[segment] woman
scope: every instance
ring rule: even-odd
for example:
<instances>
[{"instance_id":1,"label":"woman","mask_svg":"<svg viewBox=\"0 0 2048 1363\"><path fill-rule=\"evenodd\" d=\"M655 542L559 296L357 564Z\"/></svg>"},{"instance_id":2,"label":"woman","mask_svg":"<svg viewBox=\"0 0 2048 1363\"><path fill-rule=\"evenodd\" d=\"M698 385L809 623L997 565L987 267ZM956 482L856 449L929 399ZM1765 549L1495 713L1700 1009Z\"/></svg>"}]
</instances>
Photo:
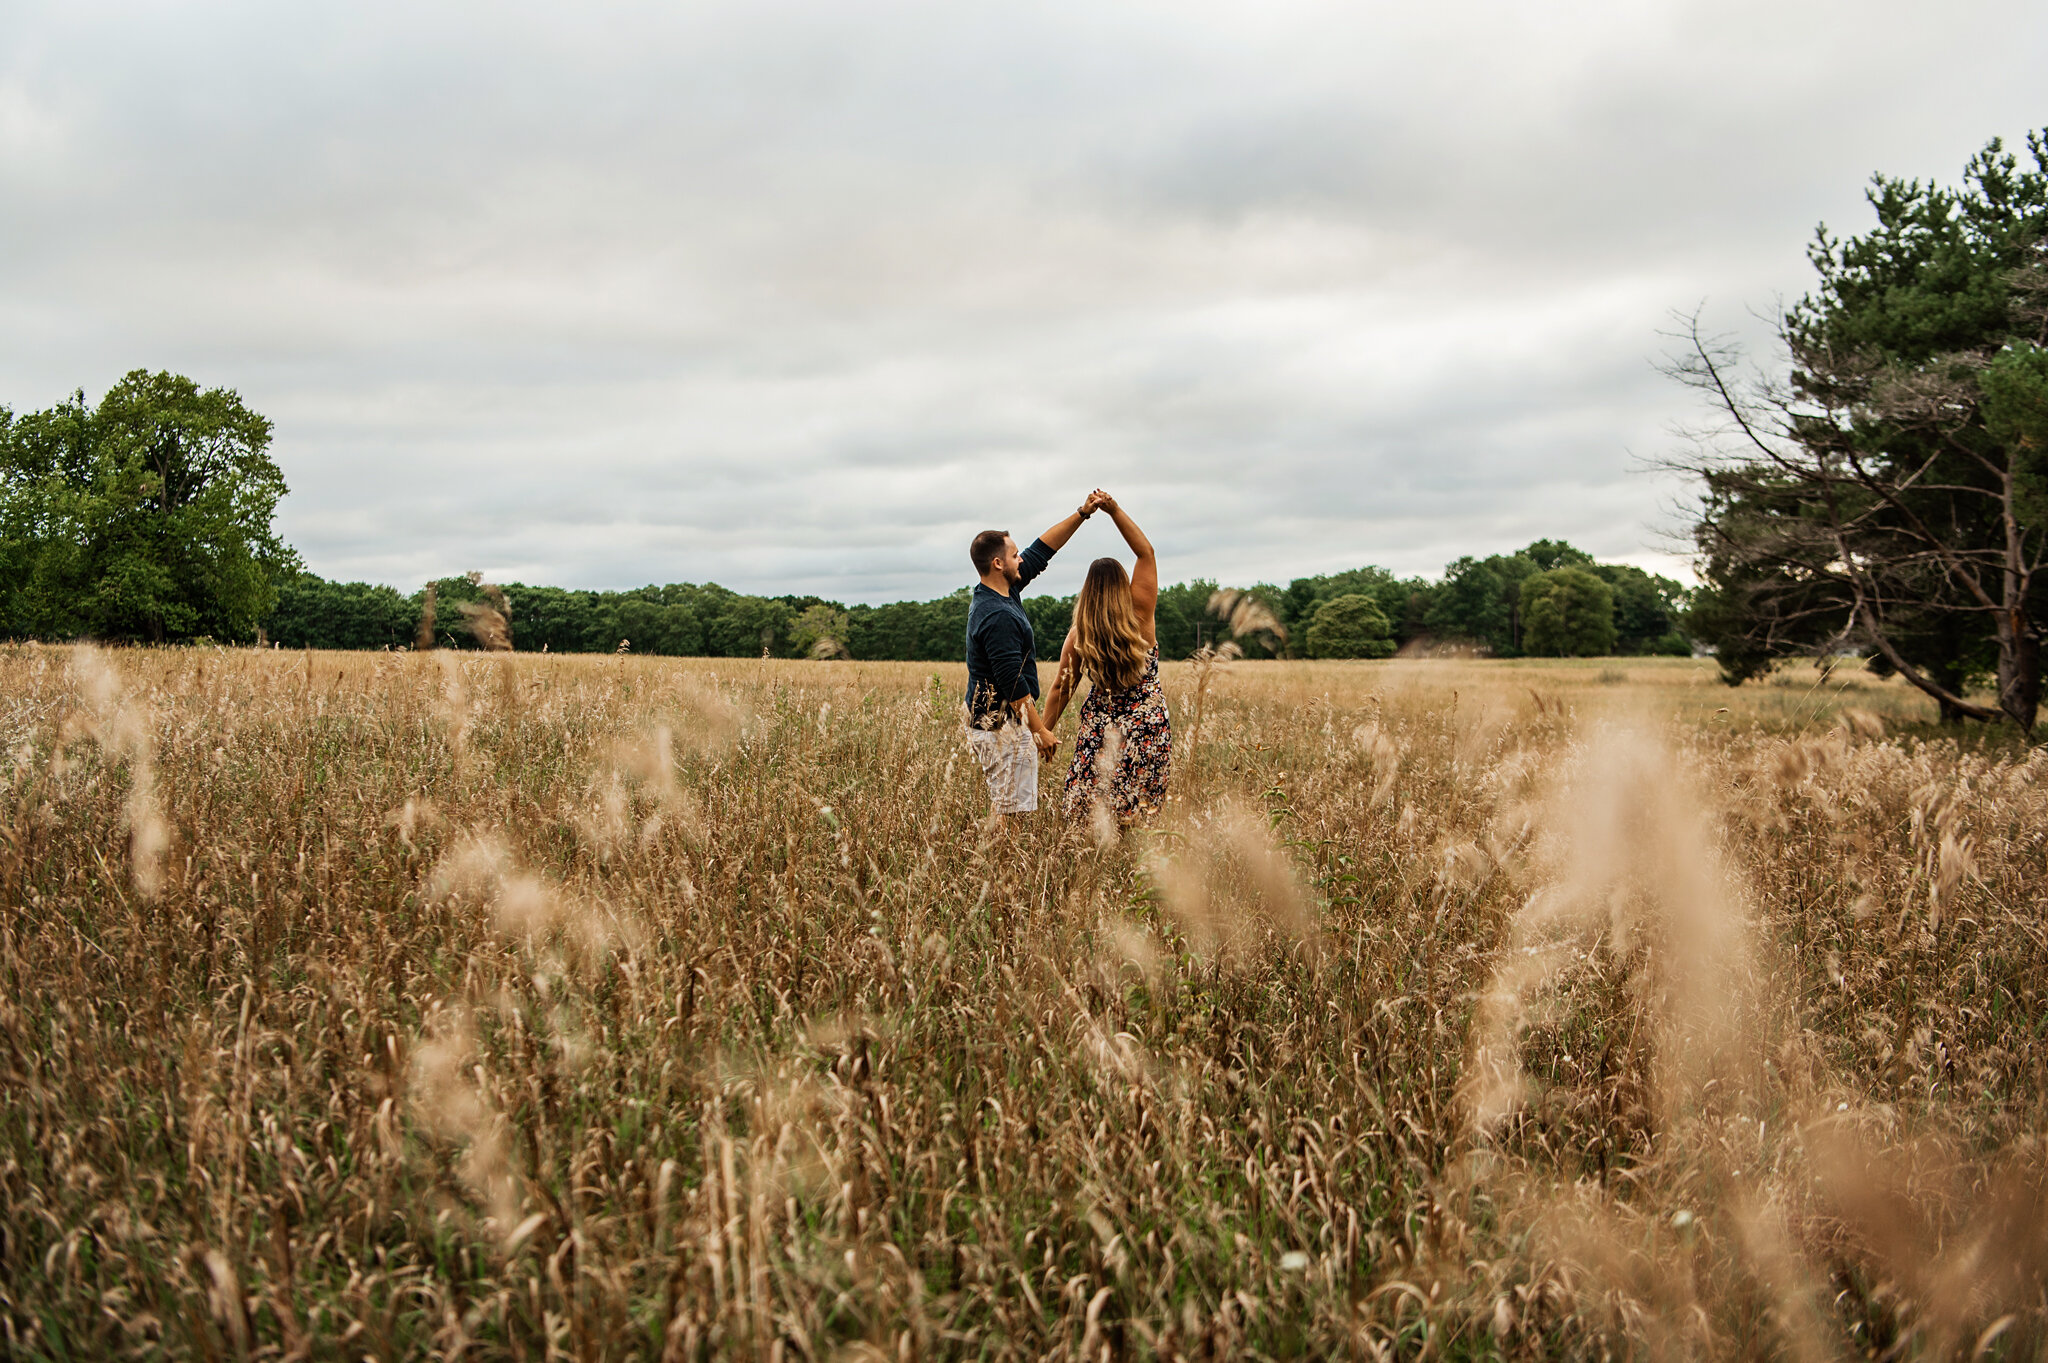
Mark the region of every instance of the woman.
<instances>
[{"instance_id":1,"label":"woman","mask_svg":"<svg viewBox=\"0 0 2048 1363\"><path fill-rule=\"evenodd\" d=\"M1089 499L1096 508L1108 511L1137 559L1129 577L1114 557L1092 562L1075 605L1072 625L1063 644L1057 676L1046 701L1044 723L1052 729L1084 675L1092 686L1081 708L1080 730L1065 785L1063 807L1070 818L1089 818L1099 806L1122 824L1156 815L1166 799L1171 753L1169 717L1159 679L1155 612L1159 593L1157 558L1147 537L1109 495L1098 489Z\"/></svg>"}]
</instances>

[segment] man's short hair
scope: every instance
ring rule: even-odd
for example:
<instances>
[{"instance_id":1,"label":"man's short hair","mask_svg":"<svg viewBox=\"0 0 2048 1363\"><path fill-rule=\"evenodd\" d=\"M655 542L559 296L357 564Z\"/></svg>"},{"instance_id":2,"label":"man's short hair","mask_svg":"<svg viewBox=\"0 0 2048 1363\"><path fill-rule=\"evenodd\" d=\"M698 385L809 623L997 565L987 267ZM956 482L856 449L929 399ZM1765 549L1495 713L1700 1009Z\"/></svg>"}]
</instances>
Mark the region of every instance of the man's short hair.
<instances>
[{"instance_id":1,"label":"man's short hair","mask_svg":"<svg viewBox=\"0 0 2048 1363\"><path fill-rule=\"evenodd\" d=\"M991 529L982 531L974 537L970 547L970 557L978 576L986 576L1004 550L1009 536L1009 531Z\"/></svg>"}]
</instances>

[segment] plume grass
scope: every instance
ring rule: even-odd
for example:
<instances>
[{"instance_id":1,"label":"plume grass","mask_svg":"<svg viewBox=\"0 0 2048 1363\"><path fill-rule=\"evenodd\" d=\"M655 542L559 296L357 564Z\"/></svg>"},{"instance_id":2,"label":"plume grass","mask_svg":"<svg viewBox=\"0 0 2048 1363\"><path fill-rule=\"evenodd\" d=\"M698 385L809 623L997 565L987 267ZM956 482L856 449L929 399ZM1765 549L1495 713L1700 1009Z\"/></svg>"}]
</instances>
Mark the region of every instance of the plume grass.
<instances>
[{"instance_id":1,"label":"plume grass","mask_svg":"<svg viewBox=\"0 0 2048 1363\"><path fill-rule=\"evenodd\" d=\"M1956 740L1897 684L1843 675L1729 693L1694 661L1167 664L1162 677L1176 714L1206 708L1165 816L1121 839L1045 815L989 837L978 769L961 755L955 669L835 661L0 648L0 1352L9 1357L757 1357L2036 1356L2048 1345L2042 884L2048 872L2048 755L2001 738Z\"/></svg>"}]
</instances>

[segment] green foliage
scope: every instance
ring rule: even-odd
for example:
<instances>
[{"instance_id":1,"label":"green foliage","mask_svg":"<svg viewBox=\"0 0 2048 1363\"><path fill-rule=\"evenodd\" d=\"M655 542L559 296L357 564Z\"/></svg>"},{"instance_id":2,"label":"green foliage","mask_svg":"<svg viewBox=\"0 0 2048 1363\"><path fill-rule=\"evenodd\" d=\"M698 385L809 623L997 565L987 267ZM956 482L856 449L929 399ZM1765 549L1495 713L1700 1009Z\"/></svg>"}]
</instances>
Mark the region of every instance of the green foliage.
<instances>
[{"instance_id":1,"label":"green foliage","mask_svg":"<svg viewBox=\"0 0 2048 1363\"><path fill-rule=\"evenodd\" d=\"M1038 656L1042 660L1057 659L1064 639L1071 625L1075 597L1056 598L1044 595L1034 596L1027 595L1021 604L1032 624ZM964 621L961 639L964 645Z\"/></svg>"},{"instance_id":2,"label":"green foliage","mask_svg":"<svg viewBox=\"0 0 2048 1363\"><path fill-rule=\"evenodd\" d=\"M661 656L693 656L703 652L703 626L690 605L680 600L663 600L662 589L650 588L624 594L617 602L614 614L620 635L633 652Z\"/></svg>"},{"instance_id":3,"label":"green foliage","mask_svg":"<svg viewBox=\"0 0 2048 1363\"><path fill-rule=\"evenodd\" d=\"M1218 621L1209 613L1209 601L1219 587L1212 579L1196 579L1190 582L1171 585L1161 589L1155 616L1158 643L1162 659L1180 659L1190 657L1205 643L1215 644L1219 637Z\"/></svg>"},{"instance_id":4,"label":"green foliage","mask_svg":"<svg viewBox=\"0 0 2048 1363\"><path fill-rule=\"evenodd\" d=\"M1697 467L1707 490L1697 530L1705 586L1690 624L1715 651L1731 684L1768 669L1777 659L1858 644L1888 647L1949 717L2005 715L2030 726L2039 690L2038 623L2048 611L2048 578L2042 575L2043 414L2048 412L2048 371L2036 347L2048 325L2048 134L2033 134L2029 169L1995 139L1969 161L1955 186L1877 176L1866 194L1876 225L1844 239L1820 228L1810 252L1817 286L1787 314L1781 334L1791 360L1791 396L1731 390L1725 354L1705 344L1675 371L1756 435L1760 446ZM1999 678L1998 712L1961 700L1961 692L1988 668Z\"/></svg>"},{"instance_id":5,"label":"green foliage","mask_svg":"<svg viewBox=\"0 0 2048 1363\"><path fill-rule=\"evenodd\" d=\"M1516 656L1520 650L1520 581L1535 571L1533 563L1520 556L1494 556L1481 560L1467 555L1449 564L1425 619L1431 634L1440 640L1465 642L1483 646L1496 656Z\"/></svg>"},{"instance_id":6,"label":"green foliage","mask_svg":"<svg viewBox=\"0 0 2048 1363\"><path fill-rule=\"evenodd\" d=\"M1302 636L1319 600L1312 592L1290 594L1293 588L1285 589L1269 583L1259 583L1244 591L1267 609L1286 632L1285 641L1260 633L1240 638L1231 635L1221 622L1204 607L1205 617L1199 633L1206 642L1215 643L1227 637L1231 637L1247 658L1265 658L1300 655ZM1295 584L1312 583L1316 579L1297 579Z\"/></svg>"},{"instance_id":7,"label":"green foliage","mask_svg":"<svg viewBox=\"0 0 2048 1363\"><path fill-rule=\"evenodd\" d=\"M1590 564L1590 570L1608 584L1613 594L1614 652L1618 654L1688 656L1692 648L1678 628L1684 609L1687 594L1680 583L1627 564Z\"/></svg>"},{"instance_id":8,"label":"green foliage","mask_svg":"<svg viewBox=\"0 0 2048 1363\"><path fill-rule=\"evenodd\" d=\"M1614 604L1613 631L1623 653L1690 653L1690 644L1677 629L1685 593L1681 584L1623 565L1596 565L1590 555L1563 541L1542 539L1517 552L1480 559L1465 556L1447 566L1444 580L1431 597L1425 619L1428 633L1441 641L1471 643L1501 658L1552 652L1548 645L1530 642L1526 616L1527 584L1538 576L1563 568L1578 568L1597 575L1610 586Z\"/></svg>"},{"instance_id":9,"label":"green foliage","mask_svg":"<svg viewBox=\"0 0 2048 1363\"><path fill-rule=\"evenodd\" d=\"M618 601L607 599L610 594L513 583L503 589L512 608L510 622L514 648L527 651L568 652L614 652L622 639L629 639L637 651L655 652L647 635L637 627L646 622L635 620L635 630L628 631L619 617ZM444 579L436 583L437 617L437 642L444 646L466 646L471 642L453 606L480 595L463 579Z\"/></svg>"},{"instance_id":10,"label":"green foliage","mask_svg":"<svg viewBox=\"0 0 2048 1363\"><path fill-rule=\"evenodd\" d=\"M1787 320L1794 340L1809 351L1874 355L1912 366L1981 347L1986 338L2013 335L2017 303L2012 272L2031 264L2048 226L2048 175L2044 175L2044 135L2028 137L2035 168L2024 171L1996 137L1969 160L1956 187L1877 175L1866 194L1878 225L1863 234L1838 239L1821 226L1808 253L1819 278L1818 287L1795 306Z\"/></svg>"},{"instance_id":11,"label":"green foliage","mask_svg":"<svg viewBox=\"0 0 2048 1363\"><path fill-rule=\"evenodd\" d=\"M1594 560L1590 555L1564 541L1544 539L1534 542L1521 551L1521 556L1530 560L1540 572L1564 566L1593 566Z\"/></svg>"},{"instance_id":12,"label":"green foliage","mask_svg":"<svg viewBox=\"0 0 2048 1363\"><path fill-rule=\"evenodd\" d=\"M1731 589L1724 573L1721 583L1697 588L1683 617L1684 631L1713 653L1723 683L1732 687L1769 673L1778 659L1764 641L1752 636L1749 617L1738 592Z\"/></svg>"},{"instance_id":13,"label":"green foliage","mask_svg":"<svg viewBox=\"0 0 2048 1363\"><path fill-rule=\"evenodd\" d=\"M388 585L331 582L310 573L300 572L287 576L279 586L278 600L264 623L268 639L286 648L327 648L369 650L404 647L412 642L418 618L417 606Z\"/></svg>"},{"instance_id":14,"label":"green foliage","mask_svg":"<svg viewBox=\"0 0 2048 1363\"><path fill-rule=\"evenodd\" d=\"M845 610L820 602L808 606L798 614L790 629L789 646L798 656L816 658L849 657L847 641L850 633L848 615Z\"/></svg>"},{"instance_id":15,"label":"green foliage","mask_svg":"<svg viewBox=\"0 0 2048 1363\"><path fill-rule=\"evenodd\" d=\"M1307 635L1323 606L1342 597L1356 595L1370 599L1386 623L1393 649L1425 634L1426 620L1437 587L1419 578L1400 579L1384 568L1368 566L1329 575L1294 579L1284 590L1264 584L1252 589L1288 631L1290 654L1308 655ZM1252 643L1246 651L1255 657L1267 651Z\"/></svg>"},{"instance_id":16,"label":"green foliage","mask_svg":"<svg viewBox=\"0 0 2048 1363\"><path fill-rule=\"evenodd\" d=\"M16 417L0 408L0 630L15 636L161 642L207 637L224 641L251 641L298 560L272 529L275 506L287 488L268 452L272 425L226 389L203 389L185 376L136 370L123 377L94 407L81 391L52 409Z\"/></svg>"},{"instance_id":17,"label":"green foliage","mask_svg":"<svg viewBox=\"0 0 2048 1363\"><path fill-rule=\"evenodd\" d=\"M1319 606L1305 634L1304 643L1309 656L1320 659L1341 658L1383 658L1393 655L1395 646L1387 618L1372 597L1354 593L1338 597Z\"/></svg>"},{"instance_id":18,"label":"green foliage","mask_svg":"<svg viewBox=\"0 0 2048 1363\"><path fill-rule=\"evenodd\" d=\"M1573 565L1554 568L1525 579L1520 588L1525 651L1536 656L1601 656L1612 652L1616 636L1614 591L1605 580L1586 568Z\"/></svg>"},{"instance_id":19,"label":"green foliage","mask_svg":"<svg viewBox=\"0 0 2048 1363\"><path fill-rule=\"evenodd\" d=\"M2009 452L2015 466L2015 499L2022 522L2032 528L2048 527L2048 351L2030 341L2019 341L2003 349L1978 376L1985 422L1990 435Z\"/></svg>"},{"instance_id":20,"label":"green foliage","mask_svg":"<svg viewBox=\"0 0 2048 1363\"><path fill-rule=\"evenodd\" d=\"M723 603L723 608L707 622L706 633L707 652L713 656L732 657L772 657L783 651L777 644L784 643L796 613L785 603L771 599L733 594Z\"/></svg>"},{"instance_id":21,"label":"green foliage","mask_svg":"<svg viewBox=\"0 0 2048 1363\"><path fill-rule=\"evenodd\" d=\"M842 656L860 660L956 661L961 657L971 587L933 601L845 606L816 597L750 597L713 584L650 586L622 592L581 591L514 584L504 586L514 646L521 651L612 652L626 641L635 654L759 657L764 642L775 657ZM1453 563L1443 586L1369 567L1250 590L1289 630L1291 656L1386 657L1408 640L1429 636L1472 639L1507 657L1520 652L1509 631L1520 627L1520 583L1540 570L1528 553ZM288 647L341 648L399 647L412 642L424 606L425 588L406 599L389 588L327 582L308 573L291 576L265 625L271 638ZM1617 647L1628 653L1689 652L1689 642L1677 630L1685 594L1678 584L1626 566L1593 565L1614 588ZM1208 608L1218 584L1198 579L1162 588L1155 622L1163 658L1180 659L1227 633ZM484 587L470 575L436 580L436 642L440 647L474 648L460 606L484 599ZM1021 604L1032 621L1041 660L1055 660L1071 620L1074 597L1026 596ZM1555 563L1590 563L1590 558L1566 544L1539 540ZM1238 640L1249 656L1272 656L1266 640ZM1477 616L1480 625L1447 628Z\"/></svg>"},{"instance_id":22,"label":"green foliage","mask_svg":"<svg viewBox=\"0 0 2048 1363\"><path fill-rule=\"evenodd\" d=\"M788 601L742 595L712 584L651 585L623 592L580 591L512 584L503 589L513 608L512 628L515 647L523 651L576 652L616 652L623 643L633 652L661 656L760 656L765 645L773 656L790 656L789 628L799 612ZM458 627L451 632L452 617L443 616L440 633L443 642L463 643ZM443 601L454 582L439 583Z\"/></svg>"},{"instance_id":23,"label":"green foliage","mask_svg":"<svg viewBox=\"0 0 2048 1363\"><path fill-rule=\"evenodd\" d=\"M971 598L971 587L963 587L947 596L930 602L901 602L878 606L855 606L849 609L850 651L855 659L868 660L948 661L963 658L966 626ZM1038 645L1042 655L1048 645L1041 630ZM1057 651L1060 639L1054 638L1050 646Z\"/></svg>"},{"instance_id":24,"label":"green foliage","mask_svg":"<svg viewBox=\"0 0 2048 1363\"><path fill-rule=\"evenodd\" d=\"M428 588L406 597L388 586L328 581L305 571L271 526L285 480L267 453L272 426L226 389L203 390L182 376L136 370L92 406L81 393L54 408L18 417L0 408L0 634L18 637L249 641L259 634L291 648L367 649L409 647L422 622ZM961 655L970 589L932 601L846 607L814 597L745 595L714 584L673 584L606 593L513 583L502 586L514 646L522 651L611 652L623 646L645 655L953 660ZM1371 566L1250 589L1289 631L1291 655L1378 657L1425 635L1473 640L1509 657L1522 649L1520 583L1538 571L1592 560L1563 541L1540 540L1516 556L1458 560L1440 585ZM1630 652L1685 646L1674 631L1678 585L1633 569L1597 568L1615 587L1619 639ZM1182 659L1221 635L1208 606L1218 584L1199 579L1163 588L1156 618L1162 656ZM434 581L436 646L474 648L461 607L485 600L485 585L472 575ZM1026 596L1041 658L1055 659L1072 619L1073 597ZM2011 364L2012 422L2036 421L2025 386L2032 361L2020 355ZM1239 640L1252 657L1271 652L1268 641Z\"/></svg>"}]
</instances>

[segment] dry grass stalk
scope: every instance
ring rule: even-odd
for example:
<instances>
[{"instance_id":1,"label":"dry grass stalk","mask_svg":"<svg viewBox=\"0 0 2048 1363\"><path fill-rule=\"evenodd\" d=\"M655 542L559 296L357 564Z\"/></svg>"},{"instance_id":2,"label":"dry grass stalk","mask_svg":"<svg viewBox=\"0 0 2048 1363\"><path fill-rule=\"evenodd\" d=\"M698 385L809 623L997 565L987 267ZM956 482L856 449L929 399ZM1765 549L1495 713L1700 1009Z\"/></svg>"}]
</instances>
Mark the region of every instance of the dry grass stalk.
<instances>
[{"instance_id":1,"label":"dry grass stalk","mask_svg":"<svg viewBox=\"0 0 2048 1363\"><path fill-rule=\"evenodd\" d=\"M424 590L421 616L416 631L414 647L417 652L433 649L436 645L436 584L428 583Z\"/></svg>"},{"instance_id":2,"label":"dry grass stalk","mask_svg":"<svg viewBox=\"0 0 2048 1363\"><path fill-rule=\"evenodd\" d=\"M978 772L960 757L950 678L923 666L622 658L320 656L0 649L0 1351L10 1356L311 1356L335 1339L368 1356L1379 1356L2036 1356L2048 1341L2041 1066L2048 756L1936 736L1895 686L1853 678L1727 693L1688 660L1631 662L1625 684L1568 663L1239 664L1202 702L1203 754L1159 829L1100 843L1047 814L984 845ZM1163 676L1177 714L1191 714L1204 673L1176 663Z\"/></svg>"},{"instance_id":3,"label":"dry grass stalk","mask_svg":"<svg viewBox=\"0 0 2048 1363\"><path fill-rule=\"evenodd\" d=\"M154 901L162 891L164 858L170 844L170 829L160 811L155 773L153 719L149 705L123 693L120 678L104 653L85 645L72 652L71 669L86 709L74 713L68 723L100 744L107 753L126 762L128 787L121 818L128 834L129 879L136 894L146 901ZM62 761L63 746L60 741L55 760Z\"/></svg>"},{"instance_id":4,"label":"dry grass stalk","mask_svg":"<svg viewBox=\"0 0 2048 1363\"><path fill-rule=\"evenodd\" d=\"M498 585L481 581L481 573L471 572L468 579L484 593L484 601L460 601L457 606L467 628L480 647L486 651L510 652L514 648L510 621L511 606L502 589Z\"/></svg>"},{"instance_id":5,"label":"dry grass stalk","mask_svg":"<svg viewBox=\"0 0 2048 1363\"><path fill-rule=\"evenodd\" d=\"M1287 631L1262 600L1246 590L1221 589L1211 594L1207 610L1224 623L1232 638L1215 645L1205 643L1198 647L1191 661L1195 681L1191 708L1192 718L1183 756L1175 771L1188 773L1180 782L1184 785L1193 778L1193 767L1198 759L1206 700L1217 669L1245 655L1240 640L1254 641L1275 651L1286 643Z\"/></svg>"}]
</instances>

